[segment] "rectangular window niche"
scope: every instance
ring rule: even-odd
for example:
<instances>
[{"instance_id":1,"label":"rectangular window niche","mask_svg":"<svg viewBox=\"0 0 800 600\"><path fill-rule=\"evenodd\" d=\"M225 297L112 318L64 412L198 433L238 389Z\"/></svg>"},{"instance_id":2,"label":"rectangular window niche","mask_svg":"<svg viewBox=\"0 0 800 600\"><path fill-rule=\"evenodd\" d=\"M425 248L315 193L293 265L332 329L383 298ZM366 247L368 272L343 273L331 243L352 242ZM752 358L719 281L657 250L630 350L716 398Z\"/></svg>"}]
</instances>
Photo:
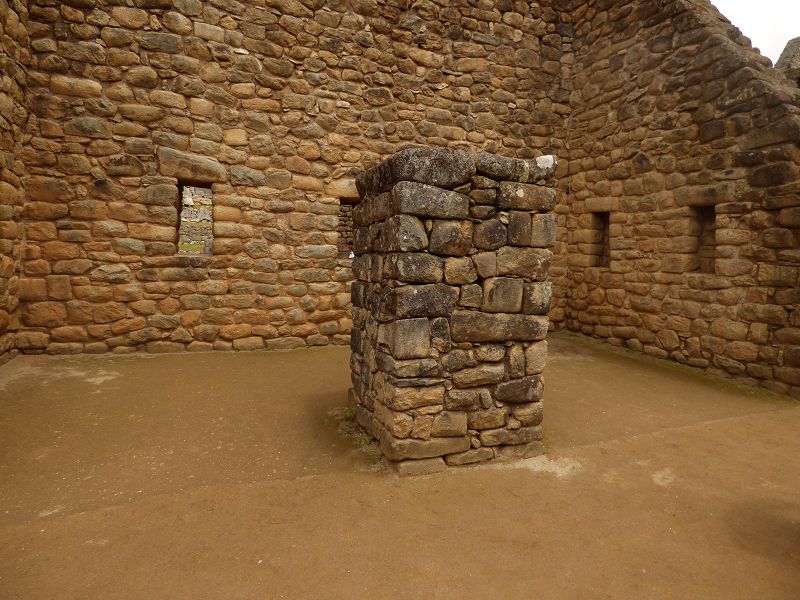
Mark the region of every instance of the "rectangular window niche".
<instances>
[{"instance_id":1,"label":"rectangular window niche","mask_svg":"<svg viewBox=\"0 0 800 600\"><path fill-rule=\"evenodd\" d=\"M694 209L699 232L697 256L699 265L698 271L702 273L715 273L715 265L716 243L715 237L716 223L716 212L714 206L699 206Z\"/></svg>"},{"instance_id":2,"label":"rectangular window niche","mask_svg":"<svg viewBox=\"0 0 800 600\"><path fill-rule=\"evenodd\" d=\"M610 212L592 212L592 228L594 232L593 247L593 253L596 260L594 266L607 267L610 265Z\"/></svg>"},{"instance_id":3,"label":"rectangular window niche","mask_svg":"<svg viewBox=\"0 0 800 600\"><path fill-rule=\"evenodd\" d=\"M178 255L208 255L212 254L213 234L212 201L212 192L210 188L184 185L180 187L181 193L180 219L178 229Z\"/></svg>"}]
</instances>

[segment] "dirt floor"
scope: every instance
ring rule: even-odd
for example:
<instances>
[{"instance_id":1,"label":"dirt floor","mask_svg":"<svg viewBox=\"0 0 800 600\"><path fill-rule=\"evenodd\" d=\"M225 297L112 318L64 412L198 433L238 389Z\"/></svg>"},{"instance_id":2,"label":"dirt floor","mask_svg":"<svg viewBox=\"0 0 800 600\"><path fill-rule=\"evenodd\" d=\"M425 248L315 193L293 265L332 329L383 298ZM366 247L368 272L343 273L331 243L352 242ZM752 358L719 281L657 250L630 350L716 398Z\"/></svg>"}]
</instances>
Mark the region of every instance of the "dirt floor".
<instances>
[{"instance_id":1,"label":"dirt floor","mask_svg":"<svg viewBox=\"0 0 800 600\"><path fill-rule=\"evenodd\" d=\"M800 405L568 335L552 336L544 421L548 456L500 466L464 469L427 477L400 479L382 472L373 447L343 433L350 424L341 420L348 384L348 349L339 347L297 351L139 356L20 357L0 369L0 599L126 599L469 598L540 599L653 598L800 599Z\"/></svg>"}]
</instances>

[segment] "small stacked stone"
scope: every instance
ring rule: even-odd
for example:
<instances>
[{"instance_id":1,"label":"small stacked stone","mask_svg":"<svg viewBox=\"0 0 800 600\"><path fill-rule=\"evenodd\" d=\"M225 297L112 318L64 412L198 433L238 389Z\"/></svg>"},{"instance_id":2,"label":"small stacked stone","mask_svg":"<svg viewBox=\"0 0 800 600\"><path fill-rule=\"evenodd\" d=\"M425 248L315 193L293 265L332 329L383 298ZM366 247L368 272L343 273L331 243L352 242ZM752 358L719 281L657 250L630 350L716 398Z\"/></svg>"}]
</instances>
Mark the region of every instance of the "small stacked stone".
<instances>
[{"instance_id":1,"label":"small stacked stone","mask_svg":"<svg viewBox=\"0 0 800 600\"><path fill-rule=\"evenodd\" d=\"M542 453L541 433L543 381L551 290L547 277L555 238L555 191L551 182L558 162L552 155L526 160L437 148L412 148L398 153L359 176L356 181L362 202L352 211L355 229L352 297L354 326L351 339L352 399L360 426L379 440L381 450L402 474L417 474L490 460L528 457Z\"/></svg>"},{"instance_id":2,"label":"small stacked stone","mask_svg":"<svg viewBox=\"0 0 800 600\"><path fill-rule=\"evenodd\" d=\"M212 189L185 185L182 191L182 206L179 229L178 254L211 254L213 241L212 196Z\"/></svg>"}]
</instances>

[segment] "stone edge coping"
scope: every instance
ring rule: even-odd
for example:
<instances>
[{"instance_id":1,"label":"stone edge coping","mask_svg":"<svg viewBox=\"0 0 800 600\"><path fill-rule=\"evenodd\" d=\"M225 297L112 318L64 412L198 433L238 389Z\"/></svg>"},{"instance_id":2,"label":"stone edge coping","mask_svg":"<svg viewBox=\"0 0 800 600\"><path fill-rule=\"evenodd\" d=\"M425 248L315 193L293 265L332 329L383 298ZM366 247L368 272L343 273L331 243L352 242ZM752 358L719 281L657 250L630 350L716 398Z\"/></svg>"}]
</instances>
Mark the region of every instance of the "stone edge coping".
<instances>
[{"instance_id":1,"label":"stone edge coping","mask_svg":"<svg viewBox=\"0 0 800 600\"><path fill-rule=\"evenodd\" d=\"M356 186L361 200L389 191L399 181L409 181L423 183L446 189L452 189L466 183L475 175L481 175L500 181L510 181L529 183L545 180L553 176L558 165L558 159L553 155L547 155L532 159L522 159L506 157L485 152L475 154L455 149L445 148L414 147L397 152L377 165L356 176Z\"/></svg>"}]
</instances>

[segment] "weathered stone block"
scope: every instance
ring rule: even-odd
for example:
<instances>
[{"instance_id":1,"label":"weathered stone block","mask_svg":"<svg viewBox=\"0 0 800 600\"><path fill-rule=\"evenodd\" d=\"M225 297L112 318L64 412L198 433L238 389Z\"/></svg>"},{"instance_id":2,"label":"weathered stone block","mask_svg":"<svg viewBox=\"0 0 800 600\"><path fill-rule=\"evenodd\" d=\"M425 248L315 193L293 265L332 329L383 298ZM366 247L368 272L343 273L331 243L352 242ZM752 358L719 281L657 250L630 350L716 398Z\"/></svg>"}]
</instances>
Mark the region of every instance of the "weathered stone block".
<instances>
[{"instance_id":1,"label":"weathered stone block","mask_svg":"<svg viewBox=\"0 0 800 600\"><path fill-rule=\"evenodd\" d=\"M497 251L497 275L514 275L542 281L546 278L552 257L552 251L536 248L522 248L505 246Z\"/></svg>"},{"instance_id":2,"label":"weathered stone block","mask_svg":"<svg viewBox=\"0 0 800 600\"><path fill-rule=\"evenodd\" d=\"M472 255L472 259L474 263L479 276L482 278L494 277L498 274L497 263L497 252L482 252Z\"/></svg>"},{"instance_id":3,"label":"weathered stone block","mask_svg":"<svg viewBox=\"0 0 800 600\"><path fill-rule=\"evenodd\" d=\"M541 427L535 426L533 427L521 427L518 429L512 430L501 428L481 431L479 435L480 442L484 446L515 445L524 444L541 440L542 432Z\"/></svg>"},{"instance_id":4,"label":"weathered stone block","mask_svg":"<svg viewBox=\"0 0 800 600\"><path fill-rule=\"evenodd\" d=\"M92 138L111 138L111 126L108 121L95 117L79 117L67 122L64 126L64 132L69 135Z\"/></svg>"},{"instance_id":5,"label":"weathered stone block","mask_svg":"<svg viewBox=\"0 0 800 600\"><path fill-rule=\"evenodd\" d=\"M387 297L386 312L398 318L421 317L437 317L448 316L455 308L458 298L459 289L443 284L432 284L428 285L413 285L401 286L392 290Z\"/></svg>"},{"instance_id":6,"label":"weathered stone block","mask_svg":"<svg viewBox=\"0 0 800 600\"><path fill-rule=\"evenodd\" d=\"M469 201L467 197L461 194L424 184L408 181L401 181L392 188L393 208L395 213L408 214L424 217L443 219L466 219L469 215Z\"/></svg>"},{"instance_id":7,"label":"weathered stone block","mask_svg":"<svg viewBox=\"0 0 800 600\"><path fill-rule=\"evenodd\" d=\"M487 176L499 181L533 182L543 180L553 176L558 165L557 157L550 155L542 156L532 160L515 159L482 152L476 155L475 160L477 173Z\"/></svg>"},{"instance_id":8,"label":"weathered stone block","mask_svg":"<svg viewBox=\"0 0 800 600\"><path fill-rule=\"evenodd\" d=\"M399 359L425 358L429 355L431 348L431 332L430 323L427 318L415 318L394 321L384 326L387 332L386 337L387 344L393 357Z\"/></svg>"},{"instance_id":9,"label":"weathered stone block","mask_svg":"<svg viewBox=\"0 0 800 600\"><path fill-rule=\"evenodd\" d=\"M490 460L494 457L493 449L481 447L454 454L451 454L444 457L446 464L450 466L460 466L478 463Z\"/></svg>"},{"instance_id":10,"label":"weathered stone block","mask_svg":"<svg viewBox=\"0 0 800 600\"><path fill-rule=\"evenodd\" d=\"M462 412L444 411L434 415L431 433L431 437L442 437L465 436L467 433L467 412Z\"/></svg>"},{"instance_id":11,"label":"weathered stone block","mask_svg":"<svg viewBox=\"0 0 800 600\"><path fill-rule=\"evenodd\" d=\"M184 152L170 148L160 147L158 155L160 168L160 172L164 175L177 178L192 183L209 183L227 181L227 170L216 160L211 158Z\"/></svg>"},{"instance_id":12,"label":"weathered stone block","mask_svg":"<svg viewBox=\"0 0 800 600\"><path fill-rule=\"evenodd\" d=\"M542 372L546 366L547 352L547 341L541 341L532 344L525 350L526 372L527 375L538 374Z\"/></svg>"},{"instance_id":13,"label":"weathered stone block","mask_svg":"<svg viewBox=\"0 0 800 600\"><path fill-rule=\"evenodd\" d=\"M50 81L50 88L53 93L72 96L85 97L96 97L101 95L102 91L102 87L100 83L90 79L70 77L62 75L53 75Z\"/></svg>"},{"instance_id":14,"label":"weathered stone block","mask_svg":"<svg viewBox=\"0 0 800 600\"><path fill-rule=\"evenodd\" d=\"M511 408L512 416L519 421L522 426L536 426L541 424L543 417L544 409L542 400L541 401L528 404L514 405Z\"/></svg>"},{"instance_id":15,"label":"weathered stone block","mask_svg":"<svg viewBox=\"0 0 800 600\"><path fill-rule=\"evenodd\" d=\"M476 248L483 250L494 250L503 246L507 243L507 233L506 226L498 219L490 219L480 223L474 228L473 243Z\"/></svg>"},{"instance_id":16,"label":"weathered stone block","mask_svg":"<svg viewBox=\"0 0 800 600\"><path fill-rule=\"evenodd\" d=\"M517 445L499 446L494 446L495 456L498 460L517 460L529 458L544 454L544 447L541 441L535 441Z\"/></svg>"},{"instance_id":17,"label":"weathered stone block","mask_svg":"<svg viewBox=\"0 0 800 600\"><path fill-rule=\"evenodd\" d=\"M388 278L410 283L437 283L442 281L444 259L424 253L395 253L387 256L384 261L384 273Z\"/></svg>"},{"instance_id":18,"label":"weathered stone block","mask_svg":"<svg viewBox=\"0 0 800 600\"><path fill-rule=\"evenodd\" d=\"M481 285L471 284L462 286L459 298L458 305L464 308L479 308L482 302L483 293Z\"/></svg>"},{"instance_id":19,"label":"weathered stone block","mask_svg":"<svg viewBox=\"0 0 800 600\"><path fill-rule=\"evenodd\" d=\"M491 408L489 409L472 411L468 413L468 425L469 429L478 430L492 429L501 428L505 426L508 413L508 408Z\"/></svg>"},{"instance_id":20,"label":"weathered stone block","mask_svg":"<svg viewBox=\"0 0 800 600\"><path fill-rule=\"evenodd\" d=\"M413 424L413 418L409 415L405 413L391 410L380 402L377 402L374 407L373 415L393 436L401 439L409 437Z\"/></svg>"},{"instance_id":21,"label":"weathered stone block","mask_svg":"<svg viewBox=\"0 0 800 600\"><path fill-rule=\"evenodd\" d=\"M458 258L447 258L444 262L444 278L446 283L450 285L457 285L470 284L477 280L478 275L473 262L469 257L462 257Z\"/></svg>"},{"instance_id":22,"label":"weathered stone block","mask_svg":"<svg viewBox=\"0 0 800 600\"><path fill-rule=\"evenodd\" d=\"M538 248L549 248L555 245L556 237L556 218L554 214L550 213L546 214L537 214L532 216L531 223L531 231L530 246Z\"/></svg>"},{"instance_id":23,"label":"weathered stone block","mask_svg":"<svg viewBox=\"0 0 800 600\"><path fill-rule=\"evenodd\" d=\"M356 177L356 185L362 198L370 197L389 190L396 183L402 181L418 182L446 189L452 189L468 181L475 172L475 163L473 157L466 152L445 148L409 148L393 155L385 161Z\"/></svg>"},{"instance_id":24,"label":"weathered stone block","mask_svg":"<svg viewBox=\"0 0 800 600\"><path fill-rule=\"evenodd\" d=\"M484 342L523 341L538 341L544 339L548 329L548 321L547 317L529 315L496 313L490 314L473 311L456 310L453 314L451 320L451 335L454 341Z\"/></svg>"},{"instance_id":25,"label":"weathered stone block","mask_svg":"<svg viewBox=\"0 0 800 600\"><path fill-rule=\"evenodd\" d=\"M483 284L483 301L481 307L481 311L492 313L513 313L518 312L522 309L523 293L523 281L520 279L501 277L486 279Z\"/></svg>"},{"instance_id":26,"label":"weathered stone block","mask_svg":"<svg viewBox=\"0 0 800 600\"><path fill-rule=\"evenodd\" d=\"M512 210L546 212L554 210L556 198L555 189L543 186L503 181L500 185L498 197L498 207L502 210Z\"/></svg>"},{"instance_id":27,"label":"weathered stone block","mask_svg":"<svg viewBox=\"0 0 800 600\"><path fill-rule=\"evenodd\" d=\"M476 389L452 389L447 392L447 396L445 402L445 408L448 410L459 410L472 411L484 405L490 405L492 400L489 390L482 388Z\"/></svg>"},{"instance_id":28,"label":"weathered stone block","mask_svg":"<svg viewBox=\"0 0 800 600\"><path fill-rule=\"evenodd\" d=\"M34 327L44 327L53 328L65 324L67 317L67 311L65 305L59 302L38 302L26 304L23 310L23 321L26 325Z\"/></svg>"},{"instance_id":29,"label":"weathered stone block","mask_svg":"<svg viewBox=\"0 0 800 600\"><path fill-rule=\"evenodd\" d=\"M501 382L505 376L505 367L501 364L495 363L493 364L484 364L473 367L463 369L452 374L452 379L453 383L456 387L463 388L475 387L495 384Z\"/></svg>"},{"instance_id":30,"label":"weathered stone block","mask_svg":"<svg viewBox=\"0 0 800 600\"><path fill-rule=\"evenodd\" d=\"M381 251L386 252L411 252L426 249L428 246L428 237L421 221L417 217L406 215L396 215L388 218L383 227L383 234Z\"/></svg>"},{"instance_id":31,"label":"weathered stone block","mask_svg":"<svg viewBox=\"0 0 800 600\"><path fill-rule=\"evenodd\" d=\"M463 256L469 253L472 247L473 224L469 221L435 220L431 230L429 251L434 254L454 256Z\"/></svg>"},{"instance_id":32,"label":"weathered stone block","mask_svg":"<svg viewBox=\"0 0 800 600\"><path fill-rule=\"evenodd\" d=\"M540 375L534 375L500 383L495 390L495 398L501 402L518 404L539 401L543 395L544 387L543 381Z\"/></svg>"},{"instance_id":33,"label":"weathered stone block","mask_svg":"<svg viewBox=\"0 0 800 600\"><path fill-rule=\"evenodd\" d=\"M388 374L398 378L433 378L440 377L442 373L438 360L433 358L429 358L402 360L397 360L387 353L382 352L378 352L376 358L376 362L378 369ZM358 334L354 333L359 330L355 330L351 336L351 342L357 339ZM353 351L364 351L357 344Z\"/></svg>"},{"instance_id":34,"label":"weathered stone block","mask_svg":"<svg viewBox=\"0 0 800 600\"><path fill-rule=\"evenodd\" d=\"M508 231L508 244L515 246L527 246L531 245L532 234L531 219L531 214L526 211L512 211L509 213L507 233Z\"/></svg>"},{"instance_id":35,"label":"weathered stone block","mask_svg":"<svg viewBox=\"0 0 800 600\"><path fill-rule=\"evenodd\" d=\"M546 315L550 310L552 299L552 285L550 281L525 283L524 290L522 310L525 314L542 315Z\"/></svg>"},{"instance_id":36,"label":"weathered stone block","mask_svg":"<svg viewBox=\"0 0 800 600\"><path fill-rule=\"evenodd\" d=\"M468 437L442 437L426 439L416 439L412 438L402 439L396 438L383 427L379 427L379 439L381 449L386 457L390 460L398 461L406 459L416 459L436 457L465 451L471 447Z\"/></svg>"},{"instance_id":37,"label":"weathered stone block","mask_svg":"<svg viewBox=\"0 0 800 600\"><path fill-rule=\"evenodd\" d=\"M436 385L412 387L400 387L391 382L387 382L382 387L382 398L388 407L394 410L403 411L428 406L434 406L443 405L445 391L443 385Z\"/></svg>"}]
</instances>

